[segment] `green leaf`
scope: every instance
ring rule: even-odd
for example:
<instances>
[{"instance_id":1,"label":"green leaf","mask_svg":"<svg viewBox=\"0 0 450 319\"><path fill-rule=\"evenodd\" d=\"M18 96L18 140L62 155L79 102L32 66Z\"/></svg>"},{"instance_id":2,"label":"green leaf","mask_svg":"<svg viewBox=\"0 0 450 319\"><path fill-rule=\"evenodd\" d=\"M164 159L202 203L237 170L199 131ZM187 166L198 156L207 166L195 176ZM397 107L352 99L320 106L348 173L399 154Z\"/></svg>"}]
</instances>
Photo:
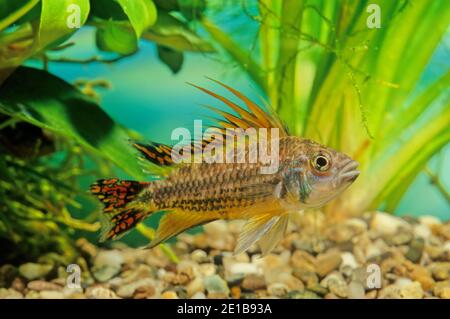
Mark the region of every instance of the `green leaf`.
<instances>
[{"instance_id":1,"label":"green leaf","mask_svg":"<svg viewBox=\"0 0 450 319\"><path fill-rule=\"evenodd\" d=\"M177 0L179 7L180 11L185 18L189 20L197 19L201 17L203 13L206 8L206 1L204 0Z\"/></svg>"},{"instance_id":2,"label":"green leaf","mask_svg":"<svg viewBox=\"0 0 450 319\"><path fill-rule=\"evenodd\" d=\"M190 30L186 24L169 14L164 12L160 12L156 24L145 33L144 32L143 38L161 45L180 51L207 52L213 52L215 51L211 44L199 37L197 34Z\"/></svg>"},{"instance_id":3,"label":"green leaf","mask_svg":"<svg viewBox=\"0 0 450 319\"><path fill-rule=\"evenodd\" d=\"M20 23L24 21L26 16L27 16L31 13L31 17L36 17L36 12L40 12L40 7L36 5L41 1L39 0L31 0L27 1L13 1L15 2L7 1L0 1L0 31L6 28L14 23Z\"/></svg>"},{"instance_id":4,"label":"green leaf","mask_svg":"<svg viewBox=\"0 0 450 319\"><path fill-rule=\"evenodd\" d=\"M120 5L127 16L136 34L137 38L140 38L144 31L150 27L156 22L157 18L157 13L156 8L152 0L116 0Z\"/></svg>"},{"instance_id":5,"label":"green leaf","mask_svg":"<svg viewBox=\"0 0 450 319\"><path fill-rule=\"evenodd\" d=\"M183 53L180 52L163 46L157 46L159 59L164 63L171 69L174 74L178 72L181 68L183 63Z\"/></svg>"},{"instance_id":6,"label":"green leaf","mask_svg":"<svg viewBox=\"0 0 450 319\"><path fill-rule=\"evenodd\" d=\"M103 20L109 20L111 19L115 21L125 21L129 20L127 16L120 5L116 1L108 0L96 0L91 2L91 16L97 17Z\"/></svg>"},{"instance_id":7,"label":"green leaf","mask_svg":"<svg viewBox=\"0 0 450 319\"><path fill-rule=\"evenodd\" d=\"M122 55L130 55L138 50L138 40L134 32L130 32L130 27L128 22L122 22L106 21L99 25L96 32L96 44L99 49L103 51L110 52L115 52Z\"/></svg>"},{"instance_id":8,"label":"green leaf","mask_svg":"<svg viewBox=\"0 0 450 319\"><path fill-rule=\"evenodd\" d=\"M89 0L42 0L42 5L38 38L39 48L43 48L57 40L63 38L77 30L76 23L80 27L86 22L90 8Z\"/></svg>"},{"instance_id":9,"label":"green leaf","mask_svg":"<svg viewBox=\"0 0 450 319\"><path fill-rule=\"evenodd\" d=\"M61 135L72 138L81 144L113 162L119 167L135 178L145 178L131 148L128 143L129 136L124 128L112 120L97 104L64 81L44 71L26 67L19 67L0 88L0 111Z\"/></svg>"},{"instance_id":10,"label":"green leaf","mask_svg":"<svg viewBox=\"0 0 450 319\"><path fill-rule=\"evenodd\" d=\"M158 9L167 10L165 11L170 11L174 10L175 11L179 10L178 0L154 0L154 2ZM159 13L159 10L158 11Z\"/></svg>"}]
</instances>

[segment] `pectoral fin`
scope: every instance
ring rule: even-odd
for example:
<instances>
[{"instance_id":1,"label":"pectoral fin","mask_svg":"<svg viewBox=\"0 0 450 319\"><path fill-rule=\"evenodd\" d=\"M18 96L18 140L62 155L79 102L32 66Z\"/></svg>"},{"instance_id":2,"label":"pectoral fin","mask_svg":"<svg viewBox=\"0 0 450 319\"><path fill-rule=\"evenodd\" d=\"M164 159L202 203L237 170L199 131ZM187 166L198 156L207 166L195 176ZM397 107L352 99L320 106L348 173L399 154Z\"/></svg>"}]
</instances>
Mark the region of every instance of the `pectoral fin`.
<instances>
[{"instance_id":1,"label":"pectoral fin","mask_svg":"<svg viewBox=\"0 0 450 319\"><path fill-rule=\"evenodd\" d=\"M264 214L262 215L255 216L249 219L239 237L234 253L236 255L241 253L247 250L250 246L261 238L264 234L268 232L271 227L279 220L280 216L275 216L272 214Z\"/></svg>"},{"instance_id":2,"label":"pectoral fin","mask_svg":"<svg viewBox=\"0 0 450 319\"><path fill-rule=\"evenodd\" d=\"M161 219L155 236L151 243L150 242L149 248L153 248L162 242L167 240L179 234L184 231L192 228L218 219L216 215L210 214L204 214L180 211L170 211L165 214Z\"/></svg>"},{"instance_id":3,"label":"pectoral fin","mask_svg":"<svg viewBox=\"0 0 450 319\"><path fill-rule=\"evenodd\" d=\"M264 234L258 242L262 252L262 256L269 254L273 250L283 237L286 231L289 219L289 215L286 214L280 217L278 221L272 226L268 232Z\"/></svg>"}]
</instances>

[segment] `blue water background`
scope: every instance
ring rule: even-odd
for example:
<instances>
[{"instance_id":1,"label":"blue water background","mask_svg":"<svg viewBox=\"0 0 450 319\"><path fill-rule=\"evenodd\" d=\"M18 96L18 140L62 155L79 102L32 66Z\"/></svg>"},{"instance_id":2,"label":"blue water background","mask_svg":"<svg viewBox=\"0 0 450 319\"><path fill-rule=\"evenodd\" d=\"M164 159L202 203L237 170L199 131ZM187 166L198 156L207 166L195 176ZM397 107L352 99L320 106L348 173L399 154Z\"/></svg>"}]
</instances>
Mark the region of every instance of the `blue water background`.
<instances>
[{"instance_id":1,"label":"blue water background","mask_svg":"<svg viewBox=\"0 0 450 319\"><path fill-rule=\"evenodd\" d=\"M101 90L101 107L119 123L140 133L148 140L171 143L170 134L175 127L191 128L194 120L211 114L199 106L214 101L198 90L190 86L185 82L191 82L208 88L215 85L204 77L207 76L218 79L237 88L251 98L258 100L261 94L237 65L224 59L192 53L185 54L184 64L180 72L175 75L158 60L155 44L142 41L139 53L113 64L94 63L85 65L66 63L50 63L49 71L69 82L79 79L107 79L112 85L111 89ZM404 196L395 213L399 215L433 215L443 219L450 219L450 206L440 192L431 184L428 176L421 172ZM87 27L79 31L70 41L77 42L75 46L64 51L64 57L71 57L79 59L91 57L100 53L95 49L93 30ZM419 85L423 87L433 81L448 68L448 45L442 45L436 52ZM432 159L429 166L438 173L445 186L450 189L450 148L447 144L443 151ZM38 62L29 64L39 67Z\"/></svg>"}]
</instances>

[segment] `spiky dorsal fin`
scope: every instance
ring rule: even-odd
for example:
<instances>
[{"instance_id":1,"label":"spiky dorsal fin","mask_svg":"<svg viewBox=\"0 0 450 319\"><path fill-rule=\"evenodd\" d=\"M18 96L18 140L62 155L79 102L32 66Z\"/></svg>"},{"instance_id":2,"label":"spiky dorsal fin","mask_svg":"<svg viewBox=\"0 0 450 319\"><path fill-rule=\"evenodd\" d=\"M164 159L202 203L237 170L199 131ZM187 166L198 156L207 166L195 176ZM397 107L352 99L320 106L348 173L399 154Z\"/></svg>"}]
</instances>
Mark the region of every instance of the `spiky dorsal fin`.
<instances>
[{"instance_id":1,"label":"spiky dorsal fin","mask_svg":"<svg viewBox=\"0 0 450 319\"><path fill-rule=\"evenodd\" d=\"M217 133L213 139L207 136L202 141L193 141L191 144L191 154L182 154L182 156L192 156L196 150L203 149L215 139L226 140L227 128L235 129L239 128L246 129L251 127L256 129L261 128L279 128L279 137L288 136L289 134L287 129L276 115L267 113L256 104L240 92L221 82L210 78L208 78L226 89L239 99L247 106L247 110L226 98L207 89L191 83L189 84L212 96L225 104L232 110L238 114L236 116L230 113L211 106L205 106L222 117L222 119L215 119L218 125L214 127ZM172 153L172 147L161 143L151 142L146 144L139 142L132 142L133 147L139 151L143 159L159 166L164 167L173 166L175 163Z\"/></svg>"},{"instance_id":2,"label":"spiky dorsal fin","mask_svg":"<svg viewBox=\"0 0 450 319\"><path fill-rule=\"evenodd\" d=\"M244 128L248 127L259 128L279 128L279 137L288 136L289 134L288 129L276 115L276 114L266 112L259 106L237 90L215 79L208 78L226 89L243 102L247 106L248 111L242 107L222 96L207 89L191 83L187 83L212 96L225 104L231 109L238 114L238 117L228 112L222 111L213 107L207 107L216 112L227 120L225 123L219 120L219 122L223 127L236 128Z\"/></svg>"},{"instance_id":3,"label":"spiky dorsal fin","mask_svg":"<svg viewBox=\"0 0 450 319\"><path fill-rule=\"evenodd\" d=\"M132 146L140 152L142 158L150 162L159 166L169 166L175 164L171 156L171 147L167 145L154 142L149 142L151 143L146 144L139 142L132 142Z\"/></svg>"}]
</instances>

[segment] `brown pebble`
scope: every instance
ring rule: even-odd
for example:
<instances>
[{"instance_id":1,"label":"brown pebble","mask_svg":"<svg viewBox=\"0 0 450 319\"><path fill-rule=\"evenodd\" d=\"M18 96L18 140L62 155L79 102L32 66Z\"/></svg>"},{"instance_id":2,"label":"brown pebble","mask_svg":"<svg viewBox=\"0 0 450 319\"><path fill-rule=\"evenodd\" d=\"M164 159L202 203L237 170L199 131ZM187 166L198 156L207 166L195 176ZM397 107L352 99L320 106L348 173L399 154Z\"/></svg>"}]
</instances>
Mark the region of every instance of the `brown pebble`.
<instances>
[{"instance_id":1,"label":"brown pebble","mask_svg":"<svg viewBox=\"0 0 450 319\"><path fill-rule=\"evenodd\" d=\"M231 297L234 299L240 299L241 295L241 288L238 286L235 286L231 287Z\"/></svg>"},{"instance_id":2,"label":"brown pebble","mask_svg":"<svg viewBox=\"0 0 450 319\"><path fill-rule=\"evenodd\" d=\"M27 284L27 288L31 290L40 291L58 291L62 290L62 286L56 284L51 282L47 282L43 280L35 280L33 281L32 281Z\"/></svg>"},{"instance_id":3,"label":"brown pebble","mask_svg":"<svg viewBox=\"0 0 450 319\"><path fill-rule=\"evenodd\" d=\"M406 264L409 271L407 276L413 280L414 280L419 282L424 290L431 290L435 283L429 271L425 268L421 266L416 265L408 261Z\"/></svg>"},{"instance_id":4,"label":"brown pebble","mask_svg":"<svg viewBox=\"0 0 450 319\"><path fill-rule=\"evenodd\" d=\"M266 283L264 277L264 276L259 275L251 274L247 276L246 276L242 282L241 284L242 288L251 291L253 291L266 288Z\"/></svg>"},{"instance_id":5,"label":"brown pebble","mask_svg":"<svg viewBox=\"0 0 450 319\"><path fill-rule=\"evenodd\" d=\"M133 299L146 299L150 297L154 296L155 292L155 288L152 286L146 285L148 286L142 286L137 288L134 293L133 295Z\"/></svg>"},{"instance_id":6,"label":"brown pebble","mask_svg":"<svg viewBox=\"0 0 450 319\"><path fill-rule=\"evenodd\" d=\"M21 278L20 277L16 277L12 282L11 284L11 288L22 293L23 293L26 287L25 281Z\"/></svg>"},{"instance_id":7,"label":"brown pebble","mask_svg":"<svg viewBox=\"0 0 450 319\"><path fill-rule=\"evenodd\" d=\"M366 293L365 296L366 299L376 299L377 297L378 292L375 288L374 290L372 290Z\"/></svg>"},{"instance_id":8,"label":"brown pebble","mask_svg":"<svg viewBox=\"0 0 450 319\"><path fill-rule=\"evenodd\" d=\"M334 251L318 256L316 263L316 271L319 275L319 276L323 277L332 271L338 268L342 261L341 254L337 251Z\"/></svg>"}]
</instances>

